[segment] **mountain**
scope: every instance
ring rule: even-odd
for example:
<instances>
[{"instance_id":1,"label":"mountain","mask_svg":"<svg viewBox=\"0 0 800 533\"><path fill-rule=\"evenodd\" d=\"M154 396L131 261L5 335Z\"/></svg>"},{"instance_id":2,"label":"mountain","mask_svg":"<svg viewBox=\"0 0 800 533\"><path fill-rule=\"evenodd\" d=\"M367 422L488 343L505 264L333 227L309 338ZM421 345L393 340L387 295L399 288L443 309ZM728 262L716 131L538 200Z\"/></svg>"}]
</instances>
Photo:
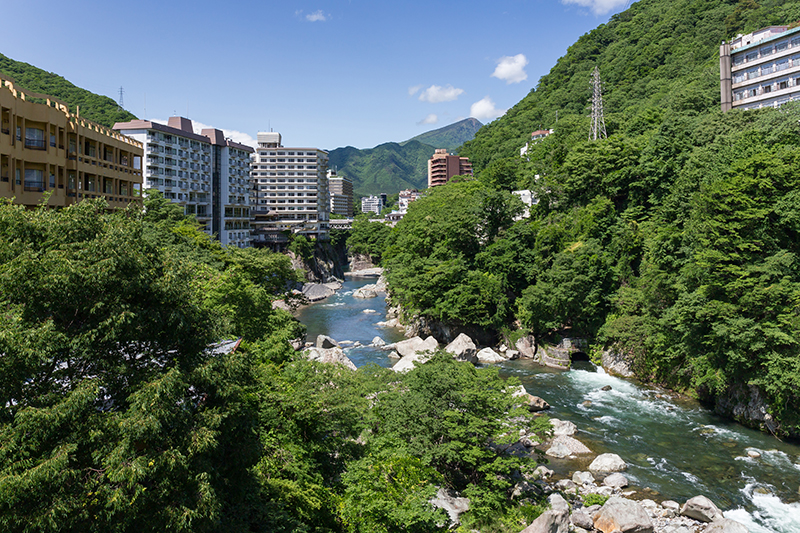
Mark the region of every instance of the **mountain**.
<instances>
[{"instance_id":1,"label":"mountain","mask_svg":"<svg viewBox=\"0 0 800 533\"><path fill-rule=\"evenodd\" d=\"M381 193L394 194L404 189L413 188L419 189L427 187L427 161L435 151L433 147L415 140L410 140L403 144L392 142L382 144L370 149L361 150L350 146L329 151L329 167L353 180L354 192L357 196L362 196Z\"/></svg>"},{"instance_id":2,"label":"mountain","mask_svg":"<svg viewBox=\"0 0 800 533\"><path fill-rule=\"evenodd\" d=\"M137 119L134 115L123 109L111 98L95 94L89 91L76 86L62 77L38 68L26 63L13 60L0 53L0 73L13 79L16 85L23 90L55 97L68 105L71 112L75 113L80 105L80 116L111 128L115 122L122 122Z\"/></svg>"},{"instance_id":3,"label":"mountain","mask_svg":"<svg viewBox=\"0 0 800 533\"><path fill-rule=\"evenodd\" d=\"M454 151L466 142L473 139L476 133L483 125L481 122L474 118L468 118L441 128L418 135L407 141L400 143L402 145L415 140L432 146L436 148L443 148L449 151Z\"/></svg>"},{"instance_id":4,"label":"mountain","mask_svg":"<svg viewBox=\"0 0 800 533\"><path fill-rule=\"evenodd\" d=\"M408 188L422 189L427 187L427 162L436 148L445 148L451 151L460 146L466 141L472 139L482 124L474 118L468 118L450 125L424 133L401 143L389 142L364 150L351 147L338 148L329 152L329 166L353 180L355 195L362 196L383 193L392 194Z\"/></svg>"}]
</instances>

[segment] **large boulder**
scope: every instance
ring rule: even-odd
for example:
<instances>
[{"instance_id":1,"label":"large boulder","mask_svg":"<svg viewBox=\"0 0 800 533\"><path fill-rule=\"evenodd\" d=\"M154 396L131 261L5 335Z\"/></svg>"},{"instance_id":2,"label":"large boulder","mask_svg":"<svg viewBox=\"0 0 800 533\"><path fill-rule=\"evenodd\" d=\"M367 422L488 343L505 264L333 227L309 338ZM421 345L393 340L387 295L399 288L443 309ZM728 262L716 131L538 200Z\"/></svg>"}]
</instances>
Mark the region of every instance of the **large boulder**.
<instances>
[{"instance_id":1,"label":"large boulder","mask_svg":"<svg viewBox=\"0 0 800 533\"><path fill-rule=\"evenodd\" d=\"M371 345L375 347L384 347L386 346L386 342L379 336L375 336L372 340Z\"/></svg>"},{"instance_id":2,"label":"large boulder","mask_svg":"<svg viewBox=\"0 0 800 533\"><path fill-rule=\"evenodd\" d=\"M594 483L595 480L593 475L589 472L577 471L572 474L572 481L578 485L589 484Z\"/></svg>"},{"instance_id":3,"label":"large boulder","mask_svg":"<svg viewBox=\"0 0 800 533\"><path fill-rule=\"evenodd\" d=\"M537 396L532 395L528 395L528 407L531 412L538 412L552 408L547 401Z\"/></svg>"},{"instance_id":4,"label":"large boulder","mask_svg":"<svg viewBox=\"0 0 800 533\"><path fill-rule=\"evenodd\" d=\"M313 302L321 300L333 295L335 291L329 287L325 286L324 284L310 283L306 283L303 287L302 291L304 295L308 300Z\"/></svg>"},{"instance_id":5,"label":"large boulder","mask_svg":"<svg viewBox=\"0 0 800 533\"><path fill-rule=\"evenodd\" d=\"M551 417L550 421L553 428L553 436L572 436L577 432L577 428L575 424L569 421L565 421Z\"/></svg>"},{"instance_id":6,"label":"large boulder","mask_svg":"<svg viewBox=\"0 0 800 533\"><path fill-rule=\"evenodd\" d=\"M750 533L746 526L736 521L725 518L721 518L714 521L705 528L705 533Z\"/></svg>"},{"instance_id":7,"label":"large boulder","mask_svg":"<svg viewBox=\"0 0 800 533\"><path fill-rule=\"evenodd\" d=\"M563 444L559 443L551 445L549 449L544 453L550 457L559 458L564 458L568 457L573 454L570 449Z\"/></svg>"},{"instance_id":8,"label":"large boulder","mask_svg":"<svg viewBox=\"0 0 800 533\"><path fill-rule=\"evenodd\" d=\"M429 501L433 507L444 509L450 518L451 526L456 526L460 524L460 515L469 510L469 499L456 496L458 494L444 488L440 488L437 493L436 497Z\"/></svg>"},{"instance_id":9,"label":"large boulder","mask_svg":"<svg viewBox=\"0 0 800 533\"><path fill-rule=\"evenodd\" d=\"M526 336L519 339L515 344L516 350L520 352L520 356L526 358L534 358L536 350L535 343L533 336Z\"/></svg>"},{"instance_id":10,"label":"large boulder","mask_svg":"<svg viewBox=\"0 0 800 533\"><path fill-rule=\"evenodd\" d=\"M551 509L543 513L520 533L569 533L569 512L566 510L555 510Z\"/></svg>"},{"instance_id":11,"label":"large boulder","mask_svg":"<svg viewBox=\"0 0 800 533\"><path fill-rule=\"evenodd\" d=\"M593 452L588 447L573 437L565 435L561 435L553 439L552 444L553 446L558 445L562 445L569 449L572 454L588 454Z\"/></svg>"},{"instance_id":12,"label":"large boulder","mask_svg":"<svg viewBox=\"0 0 800 533\"><path fill-rule=\"evenodd\" d=\"M637 502L620 497L612 496L601 508L593 518L594 527L604 533L610 533L617 531L624 533L652 533L654 528L651 520L645 509Z\"/></svg>"},{"instance_id":13,"label":"large boulder","mask_svg":"<svg viewBox=\"0 0 800 533\"><path fill-rule=\"evenodd\" d=\"M707 497L700 495L690 499L681 507L680 514L703 522L710 522L723 517L722 513L716 505Z\"/></svg>"},{"instance_id":14,"label":"large boulder","mask_svg":"<svg viewBox=\"0 0 800 533\"><path fill-rule=\"evenodd\" d=\"M431 336L424 340L418 336L417 336L395 343L394 348L402 357L414 355L426 351L435 351L438 347L438 342Z\"/></svg>"},{"instance_id":15,"label":"large boulder","mask_svg":"<svg viewBox=\"0 0 800 533\"><path fill-rule=\"evenodd\" d=\"M377 297L377 293L375 285L366 285L362 287L353 291L353 297L362 299L373 298Z\"/></svg>"},{"instance_id":16,"label":"large boulder","mask_svg":"<svg viewBox=\"0 0 800 533\"><path fill-rule=\"evenodd\" d=\"M627 478L623 475L619 473L613 473L603 478L603 485L608 487L617 488L623 488L628 486L629 482Z\"/></svg>"},{"instance_id":17,"label":"large boulder","mask_svg":"<svg viewBox=\"0 0 800 533\"><path fill-rule=\"evenodd\" d=\"M634 373L631 367L631 359L623 354L612 350L607 350L602 353L602 358L601 362L602 366L609 374L625 377L633 377Z\"/></svg>"},{"instance_id":18,"label":"large boulder","mask_svg":"<svg viewBox=\"0 0 800 533\"><path fill-rule=\"evenodd\" d=\"M339 348L340 346L334 339L328 336L324 335L318 335L316 341L316 347L319 348L326 349L335 348Z\"/></svg>"},{"instance_id":19,"label":"large boulder","mask_svg":"<svg viewBox=\"0 0 800 533\"><path fill-rule=\"evenodd\" d=\"M341 348L337 347L327 349L312 347L304 350L303 354L307 359L324 363L339 364L347 368L355 371L356 367L352 361L346 356Z\"/></svg>"},{"instance_id":20,"label":"large boulder","mask_svg":"<svg viewBox=\"0 0 800 533\"><path fill-rule=\"evenodd\" d=\"M570 517L570 521L573 525L581 528L587 531L593 529L594 525L591 517L582 509L577 510L573 511Z\"/></svg>"},{"instance_id":21,"label":"large boulder","mask_svg":"<svg viewBox=\"0 0 800 533\"><path fill-rule=\"evenodd\" d=\"M477 347L469 336L461 332L454 340L445 347L445 351L452 353L454 358L460 361L466 361L474 364L478 362L477 353Z\"/></svg>"},{"instance_id":22,"label":"large boulder","mask_svg":"<svg viewBox=\"0 0 800 533\"><path fill-rule=\"evenodd\" d=\"M627 469L627 465L617 454L609 453L598 455L589 466L589 471L597 478L602 478L612 473L624 471Z\"/></svg>"},{"instance_id":23,"label":"large boulder","mask_svg":"<svg viewBox=\"0 0 800 533\"><path fill-rule=\"evenodd\" d=\"M477 358L480 363L487 364L491 364L500 363L506 361L505 357L499 354L492 349L487 347L481 350L477 354Z\"/></svg>"}]
</instances>

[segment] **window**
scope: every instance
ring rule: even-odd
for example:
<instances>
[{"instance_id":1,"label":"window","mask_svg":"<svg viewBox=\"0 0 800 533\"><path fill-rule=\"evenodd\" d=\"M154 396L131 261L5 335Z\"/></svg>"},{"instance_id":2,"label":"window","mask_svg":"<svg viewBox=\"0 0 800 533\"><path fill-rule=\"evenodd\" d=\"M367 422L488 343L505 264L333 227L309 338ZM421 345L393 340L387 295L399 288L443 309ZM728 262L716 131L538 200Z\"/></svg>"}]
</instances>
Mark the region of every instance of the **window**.
<instances>
[{"instance_id":1,"label":"window","mask_svg":"<svg viewBox=\"0 0 800 533\"><path fill-rule=\"evenodd\" d=\"M770 55L773 53L773 47L771 46L765 46L767 47L763 47L760 49L760 53L762 57Z\"/></svg>"},{"instance_id":2,"label":"window","mask_svg":"<svg viewBox=\"0 0 800 533\"><path fill-rule=\"evenodd\" d=\"M745 55L745 61L748 62L755 60L758 58L758 53L756 50Z\"/></svg>"},{"instance_id":3,"label":"window","mask_svg":"<svg viewBox=\"0 0 800 533\"><path fill-rule=\"evenodd\" d=\"M786 50L788 47L788 41L781 41L776 44L776 51L779 52Z\"/></svg>"},{"instance_id":4,"label":"window","mask_svg":"<svg viewBox=\"0 0 800 533\"><path fill-rule=\"evenodd\" d=\"M25 180L24 184L25 190L35 190L42 191L44 187L43 175L43 171L40 169L25 169Z\"/></svg>"},{"instance_id":5,"label":"window","mask_svg":"<svg viewBox=\"0 0 800 533\"><path fill-rule=\"evenodd\" d=\"M789 86L788 80L782 80L778 82L778 90L780 90L788 88Z\"/></svg>"},{"instance_id":6,"label":"window","mask_svg":"<svg viewBox=\"0 0 800 533\"><path fill-rule=\"evenodd\" d=\"M762 88L762 93L766 94L771 92L771 85L764 85Z\"/></svg>"},{"instance_id":7,"label":"window","mask_svg":"<svg viewBox=\"0 0 800 533\"><path fill-rule=\"evenodd\" d=\"M758 77L759 76L759 72L758 68L754 68L749 70L746 72L747 79L753 79Z\"/></svg>"},{"instance_id":8,"label":"window","mask_svg":"<svg viewBox=\"0 0 800 533\"><path fill-rule=\"evenodd\" d=\"M44 130L36 128L31 128L26 128L25 147L35 149L40 149L42 150L46 148L45 143Z\"/></svg>"}]
</instances>

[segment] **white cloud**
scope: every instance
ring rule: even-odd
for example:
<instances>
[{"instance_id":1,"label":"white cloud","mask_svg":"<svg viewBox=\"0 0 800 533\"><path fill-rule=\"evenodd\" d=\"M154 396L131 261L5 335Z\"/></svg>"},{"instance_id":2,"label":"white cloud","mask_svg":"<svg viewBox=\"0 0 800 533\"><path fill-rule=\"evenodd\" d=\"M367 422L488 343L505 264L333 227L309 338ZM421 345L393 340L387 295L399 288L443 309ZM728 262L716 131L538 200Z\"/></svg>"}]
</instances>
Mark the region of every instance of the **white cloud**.
<instances>
[{"instance_id":1,"label":"white cloud","mask_svg":"<svg viewBox=\"0 0 800 533\"><path fill-rule=\"evenodd\" d=\"M318 10L305 16L306 20L313 22L321 21L323 22L327 20L327 17L322 10Z\"/></svg>"},{"instance_id":2,"label":"white cloud","mask_svg":"<svg viewBox=\"0 0 800 533\"><path fill-rule=\"evenodd\" d=\"M479 120L488 120L490 121L504 114L507 110L497 109L494 103L488 95L482 99L472 104L470 108L470 116Z\"/></svg>"},{"instance_id":3,"label":"white cloud","mask_svg":"<svg viewBox=\"0 0 800 533\"><path fill-rule=\"evenodd\" d=\"M410 87L409 86L408 92L409 96L413 96L414 95L422 89L422 85L418 85Z\"/></svg>"},{"instance_id":4,"label":"white cloud","mask_svg":"<svg viewBox=\"0 0 800 533\"><path fill-rule=\"evenodd\" d=\"M257 139L246 133L235 130L231 130L220 128L216 128L221 130L226 138L238 143L257 148ZM211 129L215 127L192 120L193 132L199 135L203 129ZM156 119L149 119L150 121L161 124L166 125L168 124L168 120Z\"/></svg>"},{"instance_id":5,"label":"white cloud","mask_svg":"<svg viewBox=\"0 0 800 533\"><path fill-rule=\"evenodd\" d=\"M560 0L563 4L568 5L572 4L584 7L590 8L594 15L599 15L606 14L613 10L626 5L630 0Z\"/></svg>"},{"instance_id":6,"label":"white cloud","mask_svg":"<svg viewBox=\"0 0 800 533\"><path fill-rule=\"evenodd\" d=\"M491 76L503 80L508 84L521 82L527 79L527 74L524 69L529 62L523 53L512 56L503 56L498 60L496 69Z\"/></svg>"},{"instance_id":7,"label":"white cloud","mask_svg":"<svg viewBox=\"0 0 800 533\"><path fill-rule=\"evenodd\" d=\"M435 114L428 114L422 121L418 122L418 125L421 125L434 124L438 123L438 116Z\"/></svg>"},{"instance_id":8,"label":"white cloud","mask_svg":"<svg viewBox=\"0 0 800 533\"><path fill-rule=\"evenodd\" d=\"M463 89L455 88L451 85L444 87L433 85L422 91L419 97L419 101L426 101L432 103L438 103L456 100L464 91Z\"/></svg>"}]
</instances>

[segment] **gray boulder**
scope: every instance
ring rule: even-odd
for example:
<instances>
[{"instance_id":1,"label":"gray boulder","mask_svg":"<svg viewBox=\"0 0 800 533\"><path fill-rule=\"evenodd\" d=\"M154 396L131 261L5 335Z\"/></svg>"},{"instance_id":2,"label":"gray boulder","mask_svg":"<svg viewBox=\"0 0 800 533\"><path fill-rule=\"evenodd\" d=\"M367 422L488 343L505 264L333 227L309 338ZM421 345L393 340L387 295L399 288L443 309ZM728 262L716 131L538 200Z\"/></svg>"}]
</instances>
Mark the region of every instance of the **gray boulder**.
<instances>
[{"instance_id":1,"label":"gray boulder","mask_svg":"<svg viewBox=\"0 0 800 533\"><path fill-rule=\"evenodd\" d=\"M574 511L570 517L570 521L573 525L581 528L587 530L591 530L594 526L592 518L584 511L579 509Z\"/></svg>"},{"instance_id":2,"label":"gray boulder","mask_svg":"<svg viewBox=\"0 0 800 533\"><path fill-rule=\"evenodd\" d=\"M594 517L593 522L595 528L604 533L611 533L618 530L622 533L652 533L654 528L652 521L643 507L637 502L619 497L612 496L601 508Z\"/></svg>"},{"instance_id":3,"label":"gray boulder","mask_svg":"<svg viewBox=\"0 0 800 533\"><path fill-rule=\"evenodd\" d=\"M466 361L474 364L478 362L477 353L477 348L471 338L462 332L450 343L445 347L445 351L453 354L454 358L460 361Z\"/></svg>"},{"instance_id":4,"label":"gray boulder","mask_svg":"<svg viewBox=\"0 0 800 533\"><path fill-rule=\"evenodd\" d=\"M460 515L469 510L469 499L456 496L458 494L444 488L439 488L436 497L430 500L432 507L444 509L450 518L451 528L460 524Z\"/></svg>"},{"instance_id":5,"label":"gray boulder","mask_svg":"<svg viewBox=\"0 0 800 533\"><path fill-rule=\"evenodd\" d=\"M569 421L565 421L551 417L550 421L553 428L553 436L572 436L577 432L577 428L575 424Z\"/></svg>"},{"instance_id":6,"label":"gray boulder","mask_svg":"<svg viewBox=\"0 0 800 533\"><path fill-rule=\"evenodd\" d=\"M505 353L506 358L509 360L516 360L520 358L520 352L516 350L508 349Z\"/></svg>"},{"instance_id":7,"label":"gray boulder","mask_svg":"<svg viewBox=\"0 0 800 533\"><path fill-rule=\"evenodd\" d=\"M487 347L481 350L477 354L477 358L480 363L487 364L493 364L500 363L506 361L505 357L499 354L492 349Z\"/></svg>"},{"instance_id":8,"label":"gray boulder","mask_svg":"<svg viewBox=\"0 0 800 533\"><path fill-rule=\"evenodd\" d=\"M569 533L569 512L566 510L555 510L551 509L543 513L537 518L527 527L520 533Z\"/></svg>"},{"instance_id":9,"label":"gray boulder","mask_svg":"<svg viewBox=\"0 0 800 533\"><path fill-rule=\"evenodd\" d=\"M352 361L346 356L341 348L337 347L327 349L312 347L304 350L303 354L307 359L324 363L339 364L351 370L355 371L356 367Z\"/></svg>"},{"instance_id":10,"label":"gray boulder","mask_svg":"<svg viewBox=\"0 0 800 533\"><path fill-rule=\"evenodd\" d=\"M569 506L566 500L561 495L557 493L552 493L548 498L548 502L550 503L551 509L561 511L569 511Z\"/></svg>"},{"instance_id":11,"label":"gray boulder","mask_svg":"<svg viewBox=\"0 0 800 533\"><path fill-rule=\"evenodd\" d=\"M550 409L551 406L543 399L537 396L532 395L528 395L528 407L531 412L539 412L545 410Z\"/></svg>"},{"instance_id":12,"label":"gray boulder","mask_svg":"<svg viewBox=\"0 0 800 533\"><path fill-rule=\"evenodd\" d=\"M589 483L593 483L595 480L592 474L589 472L575 471L572 476L572 481L578 485L581 485Z\"/></svg>"},{"instance_id":13,"label":"gray boulder","mask_svg":"<svg viewBox=\"0 0 800 533\"><path fill-rule=\"evenodd\" d=\"M623 475L619 473L614 473L607 476L603 479L603 485L608 487L619 488L623 488L628 486L629 482L627 478Z\"/></svg>"},{"instance_id":14,"label":"gray boulder","mask_svg":"<svg viewBox=\"0 0 800 533\"><path fill-rule=\"evenodd\" d=\"M547 455L556 458L564 458L568 457L573 454L570 449L563 444L557 443L559 444L554 444L544 453Z\"/></svg>"},{"instance_id":15,"label":"gray boulder","mask_svg":"<svg viewBox=\"0 0 800 533\"><path fill-rule=\"evenodd\" d=\"M371 344L376 347L386 347L386 343L381 337L377 336L376 335L373 339Z\"/></svg>"},{"instance_id":16,"label":"gray boulder","mask_svg":"<svg viewBox=\"0 0 800 533\"><path fill-rule=\"evenodd\" d=\"M552 440L552 446L558 445L562 445L569 449L572 454L585 454L592 453L591 450L582 443L576 439L572 437L565 435L561 435Z\"/></svg>"},{"instance_id":17,"label":"gray boulder","mask_svg":"<svg viewBox=\"0 0 800 533\"><path fill-rule=\"evenodd\" d=\"M418 336L417 336L395 343L394 348L402 357L413 355L426 351L435 351L438 347L438 342L431 336L424 340Z\"/></svg>"},{"instance_id":18,"label":"gray boulder","mask_svg":"<svg viewBox=\"0 0 800 533\"><path fill-rule=\"evenodd\" d=\"M602 359L601 363L603 368L610 374L625 377L633 377L634 373L632 370L632 363L629 357L613 350L607 350L602 353Z\"/></svg>"},{"instance_id":19,"label":"gray boulder","mask_svg":"<svg viewBox=\"0 0 800 533\"><path fill-rule=\"evenodd\" d=\"M304 295L308 300L313 302L321 300L333 295L336 291L322 284L312 283L306 283L303 287L302 291Z\"/></svg>"},{"instance_id":20,"label":"gray boulder","mask_svg":"<svg viewBox=\"0 0 800 533\"><path fill-rule=\"evenodd\" d=\"M589 470L597 478L602 478L612 473L623 471L627 469L627 465L617 454L609 453L599 455L589 466Z\"/></svg>"},{"instance_id":21,"label":"gray boulder","mask_svg":"<svg viewBox=\"0 0 800 533\"><path fill-rule=\"evenodd\" d=\"M521 338L515 343L515 347L520 353L521 357L528 358L534 358L535 348L535 339L531 336L526 336Z\"/></svg>"},{"instance_id":22,"label":"gray boulder","mask_svg":"<svg viewBox=\"0 0 800 533\"><path fill-rule=\"evenodd\" d=\"M367 285L353 291L353 297L362 299L373 298L377 297L377 293L374 285Z\"/></svg>"},{"instance_id":23,"label":"gray boulder","mask_svg":"<svg viewBox=\"0 0 800 533\"><path fill-rule=\"evenodd\" d=\"M719 518L723 518L722 513L716 505L707 497L700 495L690 499L681 507L680 514L703 522L711 522Z\"/></svg>"},{"instance_id":24,"label":"gray boulder","mask_svg":"<svg viewBox=\"0 0 800 533\"><path fill-rule=\"evenodd\" d=\"M705 529L705 533L750 533L746 526L736 521L726 518L722 518L714 521Z\"/></svg>"},{"instance_id":25,"label":"gray boulder","mask_svg":"<svg viewBox=\"0 0 800 533\"><path fill-rule=\"evenodd\" d=\"M395 351L391 351L388 355L389 359L390 358L400 359L402 357Z\"/></svg>"},{"instance_id":26,"label":"gray boulder","mask_svg":"<svg viewBox=\"0 0 800 533\"><path fill-rule=\"evenodd\" d=\"M316 347L319 348L326 349L335 348L339 348L340 346L334 339L328 336L324 335L318 335L316 342Z\"/></svg>"}]
</instances>

